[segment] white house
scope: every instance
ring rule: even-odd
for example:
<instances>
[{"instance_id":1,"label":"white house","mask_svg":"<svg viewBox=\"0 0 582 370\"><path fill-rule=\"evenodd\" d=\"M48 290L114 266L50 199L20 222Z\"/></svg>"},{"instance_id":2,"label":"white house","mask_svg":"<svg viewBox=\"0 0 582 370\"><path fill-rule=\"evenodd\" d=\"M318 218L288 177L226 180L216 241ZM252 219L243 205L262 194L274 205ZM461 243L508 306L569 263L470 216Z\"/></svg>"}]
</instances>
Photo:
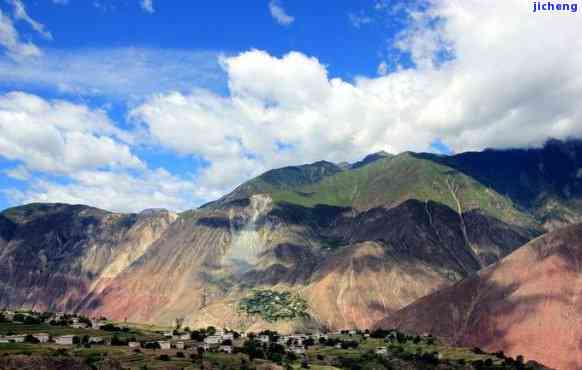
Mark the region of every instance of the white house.
<instances>
[{"instance_id":1,"label":"white house","mask_svg":"<svg viewBox=\"0 0 582 370\"><path fill-rule=\"evenodd\" d=\"M184 340L190 340L190 333L185 333L178 335L177 339Z\"/></svg>"},{"instance_id":2,"label":"white house","mask_svg":"<svg viewBox=\"0 0 582 370\"><path fill-rule=\"evenodd\" d=\"M185 343L181 341L177 342L175 344L176 349L183 350L185 349Z\"/></svg>"},{"instance_id":3,"label":"white house","mask_svg":"<svg viewBox=\"0 0 582 370\"><path fill-rule=\"evenodd\" d=\"M65 335L63 336L55 337L54 340L56 344L63 345L73 345L73 343L75 336L73 335Z\"/></svg>"},{"instance_id":4,"label":"white house","mask_svg":"<svg viewBox=\"0 0 582 370\"><path fill-rule=\"evenodd\" d=\"M140 348L140 343L135 341L131 341L129 342L128 343L128 347L131 348Z\"/></svg>"},{"instance_id":5,"label":"white house","mask_svg":"<svg viewBox=\"0 0 582 370\"><path fill-rule=\"evenodd\" d=\"M7 320L12 321L14 319L15 313L12 311L3 311L2 313Z\"/></svg>"},{"instance_id":6,"label":"white house","mask_svg":"<svg viewBox=\"0 0 582 370\"><path fill-rule=\"evenodd\" d=\"M11 342L18 343L23 343L25 340L26 335L13 335L5 337Z\"/></svg>"},{"instance_id":7,"label":"white house","mask_svg":"<svg viewBox=\"0 0 582 370\"><path fill-rule=\"evenodd\" d=\"M101 344L105 342L105 339L101 337L93 336L89 338L89 343L97 344Z\"/></svg>"},{"instance_id":8,"label":"white house","mask_svg":"<svg viewBox=\"0 0 582 370\"><path fill-rule=\"evenodd\" d=\"M6 344L4 343L9 343L9 342L8 338L2 337L0 337L0 343Z\"/></svg>"},{"instance_id":9,"label":"white house","mask_svg":"<svg viewBox=\"0 0 582 370\"><path fill-rule=\"evenodd\" d=\"M160 347L160 349L165 350L167 350L171 349L171 343L168 341L158 341L158 343Z\"/></svg>"},{"instance_id":10,"label":"white house","mask_svg":"<svg viewBox=\"0 0 582 370\"><path fill-rule=\"evenodd\" d=\"M221 346L220 347L220 351L226 353L230 354L234 351L233 350L232 346L228 345L223 345Z\"/></svg>"},{"instance_id":11,"label":"white house","mask_svg":"<svg viewBox=\"0 0 582 370\"><path fill-rule=\"evenodd\" d=\"M211 335L213 336L209 336L204 339L204 343L210 345L217 345L222 343L222 336L218 335Z\"/></svg>"},{"instance_id":12,"label":"white house","mask_svg":"<svg viewBox=\"0 0 582 370\"><path fill-rule=\"evenodd\" d=\"M302 346L293 346L289 348L289 351L300 355L305 354L305 348Z\"/></svg>"},{"instance_id":13,"label":"white house","mask_svg":"<svg viewBox=\"0 0 582 370\"><path fill-rule=\"evenodd\" d=\"M387 355L388 353L388 351L386 347L377 347L375 351L376 354L381 355Z\"/></svg>"},{"instance_id":14,"label":"white house","mask_svg":"<svg viewBox=\"0 0 582 370\"><path fill-rule=\"evenodd\" d=\"M234 340L234 334L232 333L225 333L222 335L222 339L225 340Z\"/></svg>"},{"instance_id":15,"label":"white house","mask_svg":"<svg viewBox=\"0 0 582 370\"><path fill-rule=\"evenodd\" d=\"M72 328L79 329L85 329L89 326L85 323L79 322L75 322L77 323L73 323L70 327Z\"/></svg>"},{"instance_id":16,"label":"white house","mask_svg":"<svg viewBox=\"0 0 582 370\"><path fill-rule=\"evenodd\" d=\"M47 333L36 333L38 334L33 334L32 336L37 339L40 343L47 343L50 339L50 335Z\"/></svg>"},{"instance_id":17,"label":"white house","mask_svg":"<svg viewBox=\"0 0 582 370\"><path fill-rule=\"evenodd\" d=\"M270 342L270 337L267 335L261 335L257 338L259 342L267 344Z\"/></svg>"}]
</instances>

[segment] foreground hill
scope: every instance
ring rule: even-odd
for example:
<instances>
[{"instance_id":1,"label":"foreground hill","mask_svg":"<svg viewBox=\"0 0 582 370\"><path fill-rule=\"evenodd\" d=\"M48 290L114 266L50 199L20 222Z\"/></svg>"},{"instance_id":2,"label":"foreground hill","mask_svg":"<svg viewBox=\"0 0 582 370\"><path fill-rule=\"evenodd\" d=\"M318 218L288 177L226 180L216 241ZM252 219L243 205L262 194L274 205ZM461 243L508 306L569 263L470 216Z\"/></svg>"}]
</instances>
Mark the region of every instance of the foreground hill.
<instances>
[{"instance_id":1,"label":"foreground hill","mask_svg":"<svg viewBox=\"0 0 582 370\"><path fill-rule=\"evenodd\" d=\"M0 305L78 311L123 319L169 325L178 317L184 317L188 326L218 325L247 330L273 328L288 332L299 327L366 328L420 298L470 276L548 230L581 220L582 144L552 142L542 149L514 151L490 151L449 156L406 153L394 156L378 152L355 164L316 163L273 170L247 182L219 200L179 215L160 210L124 215L83 206L36 204L6 210L0 214ZM305 312L278 311L277 294L288 294L307 303ZM257 289L274 298L248 310L241 310L240 300L253 297ZM488 168L497 162L497 172ZM520 170L518 162L528 163Z\"/></svg>"},{"instance_id":2,"label":"foreground hill","mask_svg":"<svg viewBox=\"0 0 582 370\"><path fill-rule=\"evenodd\" d=\"M450 343L467 346L478 346L491 351L502 350L513 356L520 354L561 370L582 369L582 255L582 224L577 224L545 235L529 243L498 263L451 287L422 298L379 324L383 327L396 327L419 332L430 332L445 339Z\"/></svg>"}]
</instances>

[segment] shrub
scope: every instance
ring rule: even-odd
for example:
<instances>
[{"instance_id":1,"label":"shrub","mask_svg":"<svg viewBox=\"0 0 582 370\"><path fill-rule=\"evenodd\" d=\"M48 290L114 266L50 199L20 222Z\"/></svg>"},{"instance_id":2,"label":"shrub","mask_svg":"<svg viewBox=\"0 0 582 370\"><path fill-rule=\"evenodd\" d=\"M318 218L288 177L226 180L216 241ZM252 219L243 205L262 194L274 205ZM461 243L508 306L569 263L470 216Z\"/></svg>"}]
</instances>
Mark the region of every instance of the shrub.
<instances>
[{"instance_id":1,"label":"shrub","mask_svg":"<svg viewBox=\"0 0 582 370\"><path fill-rule=\"evenodd\" d=\"M167 354L163 354L161 355L157 358L161 361L169 361L170 359L170 358Z\"/></svg>"},{"instance_id":2,"label":"shrub","mask_svg":"<svg viewBox=\"0 0 582 370\"><path fill-rule=\"evenodd\" d=\"M179 352L176 353L176 357L181 358L185 358L185 354L184 353L179 351Z\"/></svg>"}]
</instances>

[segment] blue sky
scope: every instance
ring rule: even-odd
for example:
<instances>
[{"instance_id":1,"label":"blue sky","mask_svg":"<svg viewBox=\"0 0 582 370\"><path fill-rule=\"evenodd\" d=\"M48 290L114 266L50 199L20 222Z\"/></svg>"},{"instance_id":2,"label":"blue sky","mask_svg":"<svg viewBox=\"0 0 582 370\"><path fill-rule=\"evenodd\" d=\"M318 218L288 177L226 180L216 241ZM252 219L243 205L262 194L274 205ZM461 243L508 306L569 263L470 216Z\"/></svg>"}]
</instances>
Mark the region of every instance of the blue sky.
<instances>
[{"instance_id":1,"label":"blue sky","mask_svg":"<svg viewBox=\"0 0 582 370\"><path fill-rule=\"evenodd\" d=\"M554 60L544 48L531 45L526 52L516 53L533 34L544 39L551 29L567 37L581 30L575 14L532 18L533 22L516 21L531 16L529 5L519 0L504 2L504 11L481 7L477 1L433 0L398 1L376 0L321 2L294 0L210 1L0 0L0 209L31 201L58 201L89 204L117 211L136 211L153 206L181 210L191 208L224 194L240 183L270 168L319 160L353 161L379 149L397 153L406 150L449 152L484 148L539 145L548 137L579 136L579 111L567 102L579 99L578 83L558 97L532 92L532 86L555 88L568 73L576 73L580 55L555 44ZM549 77L539 74L559 59L569 68ZM490 66L502 59L509 61L499 74ZM526 78L520 75L526 62L533 72ZM510 89L496 90L509 80L517 81ZM522 125L528 125L528 134L516 135Z\"/></svg>"}]
</instances>

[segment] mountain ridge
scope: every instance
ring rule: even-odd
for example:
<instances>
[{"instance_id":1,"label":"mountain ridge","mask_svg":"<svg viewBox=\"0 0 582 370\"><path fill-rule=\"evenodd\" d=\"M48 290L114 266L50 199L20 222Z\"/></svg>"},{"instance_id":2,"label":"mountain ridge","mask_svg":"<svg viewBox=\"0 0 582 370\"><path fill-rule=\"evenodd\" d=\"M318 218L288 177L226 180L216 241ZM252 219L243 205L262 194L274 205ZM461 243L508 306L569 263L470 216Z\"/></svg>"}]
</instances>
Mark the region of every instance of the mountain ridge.
<instances>
[{"instance_id":1,"label":"mountain ridge","mask_svg":"<svg viewBox=\"0 0 582 370\"><path fill-rule=\"evenodd\" d=\"M582 150L578 144L566 144L566 150L556 150L557 143L550 143L551 149L517 150L519 160L528 159L527 172L506 180L516 164L515 151L494 152L501 178L491 181L490 152L472 153L468 156L437 156L426 154L374 155L355 169L322 161L303 166L272 170L242 185L224 197L202 207L177 214L163 210L147 210L134 214L120 214L77 205L29 205L0 212L0 304L27 308L38 307L104 315L117 319L171 325L178 316L192 327L215 325L247 330L276 327L291 331L302 327L367 328L422 297L474 275L479 270L494 263L545 232L582 220L577 173ZM307 301L309 318L274 323L239 311L238 304L255 288L297 294ZM538 194L537 201L526 203L524 197L503 193L504 186L521 186L524 193ZM564 168L540 171L536 164L564 163Z\"/></svg>"}]
</instances>

